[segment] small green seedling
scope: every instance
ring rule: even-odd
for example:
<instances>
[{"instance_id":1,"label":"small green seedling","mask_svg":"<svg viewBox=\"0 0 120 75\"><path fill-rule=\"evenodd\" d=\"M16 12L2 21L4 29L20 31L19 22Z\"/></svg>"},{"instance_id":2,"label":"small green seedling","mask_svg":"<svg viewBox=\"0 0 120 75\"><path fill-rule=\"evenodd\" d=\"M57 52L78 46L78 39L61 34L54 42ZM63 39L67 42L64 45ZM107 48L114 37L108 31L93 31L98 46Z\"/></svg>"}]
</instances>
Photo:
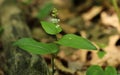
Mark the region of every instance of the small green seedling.
<instances>
[{"instance_id":1,"label":"small green seedling","mask_svg":"<svg viewBox=\"0 0 120 75\"><path fill-rule=\"evenodd\" d=\"M115 68L111 66L107 66L104 71L100 66L96 65L92 65L94 66L90 66L87 70L86 75L117 75L117 72Z\"/></svg>"},{"instance_id":2,"label":"small green seedling","mask_svg":"<svg viewBox=\"0 0 120 75\"><path fill-rule=\"evenodd\" d=\"M34 40L31 38L23 38L15 42L14 45L20 47L18 48L22 48L22 49L34 54L51 54L53 55L52 62L52 67L54 70L54 57L59 50L59 46L61 45L69 47L81 49L96 50L97 48L88 40L80 36L78 36L74 34L67 34L65 35L61 38L60 39L55 41L55 42L50 43L46 43L38 42ZM59 21L56 16L57 15L56 13L57 11L54 7L53 14L52 13L53 17L54 17L52 22L41 21L42 26L46 33L50 34L51 35L56 35L62 31L62 29L58 23ZM47 6L44 10L47 8L48 8ZM53 71L52 74L53 75L54 75ZM42 11L41 14L43 13ZM45 16L40 16L43 17ZM44 15L46 15L45 13Z\"/></svg>"},{"instance_id":3,"label":"small green seedling","mask_svg":"<svg viewBox=\"0 0 120 75\"><path fill-rule=\"evenodd\" d=\"M106 52L104 51L98 51L97 54L99 58L103 58L105 56Z\"/></svg>"},{"instance_id":4,"label":"small green seedling","mask_svg":"<svg viewBox=\"0 0 120 75\"><path fill-rule=\"evenodd\" d=\"M13 44L16 46L33 54L39 54L41 55L46 54L50 54L52 55L51 62L52 66L52 70L55 70L54 69L54 59L55 55L59 52L59 46L61 45L74 48L80 49L95 50L97 49L90 41L80 36L78 36L74 34L67 34L62 37L63 38L58 39L55 41L51 43L46 43L38 42L31 38L23 38L19 40L18 40ZM51 35L55 35L59 34L62 30L62 29L58 23L59 21L59 19L57 19L57 9L54 8L52 12L52 16L53 16L52 22L42 21L40 22L42 26L46 33L50 34ZM105 72L100 66L96 65L94 65L90 67L87 70L86 75L117 75L117 73L114 67L109 66L105 68ZM53 5L49 4L47 6L40 10L42 11L38 14L38 18L42 18L42 19L46 17L50 13L52 6ZM103 51L98 51L97 55L101 58L107 53ZM54 75L54 72L52 71L52 75ZM1 28L0 30L1 32Z\"/></svg>"}]
</instances>

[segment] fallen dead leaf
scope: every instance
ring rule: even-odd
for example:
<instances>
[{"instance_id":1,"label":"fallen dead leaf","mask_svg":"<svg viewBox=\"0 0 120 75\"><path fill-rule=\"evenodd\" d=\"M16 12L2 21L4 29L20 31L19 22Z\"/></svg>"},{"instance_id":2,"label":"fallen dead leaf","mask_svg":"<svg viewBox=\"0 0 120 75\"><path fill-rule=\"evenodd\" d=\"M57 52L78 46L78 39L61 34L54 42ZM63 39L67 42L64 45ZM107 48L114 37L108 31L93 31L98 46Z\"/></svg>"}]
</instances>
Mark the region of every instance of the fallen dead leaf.
<instances>
[{"instance_id":1,"label":"fallen dead leaf","mask_svg":"<svg viewBox=\"0 0 120 75\"><path fill-rule=\"evenodd\" d=\"M69 0L52 0L53 2L53 3L62 8L67 8L71 7L71 1ZM66 6L66 4L67 4L67 5Z\"/></svg>"},{"instance_id":2,"label":"fallen dead leaf","mask_svg":"<svg viewBox=\"0 0 120 75\"><path fill-rule=\"evenodd\" d=\"M68 8L63 8L65 9L59 9L58 12L59 13L58 16L61 20L62 21L64 21L68 19L76 17L75 16L75 14L71 12Z\"/></svg>"},{"instance_id":3,"label":"fallen dead leaf","mask_svg":"<svg viewBox=\"0 0 120 75\"><path fill-rule=\"evenodd\" d=\"M109 13L103 11L101 14L101 20L104 25L108 26L112 26L116 28L119 33L120 31L120 27L119 20L116 14L117 13L113 13L112 15L107 14Z\"/></svg>"},{"instance_id":4,"label":"fallen dead leaf","mask_svg":"<svg viewBox=\"0 0 120 75\"><path fill-rule=\"evenodd\" d=\"M65 33L76 33L77 32L77 28L75 28L69 25L65 24L60 24L62 28Z\"/></svg>"},{"instance_id":5,"label":"fallen dead leaf","mask_svg":"<svg viewBox=\"0 0 120 75\"><path fill-rule=\"evenodd\" d=\"M5 75L3 71L3 70L0 69L0 75Z\"/></svg>"},{"instance_id":6,"label":"fallen dead leaf","mask_svg":"<svg viewBox=\"0 0 120 75\"><path fill-rule=\"evenodd\" d=\"M92 54L92 61L91 59L90 64L93 64L91 65L96 64L97 64L101 66L104 66L106 62L106 66L109 65L113 66L117 66L120 62L120 57L119 59L120 55L120 51L115 45L116 42L119 37L119 35L113 35L115 36L111 36L109 39L109 43L108 46L103 49L106 51L107 54L101 59L99 58L98 57L96 52L92 52L93 56Z\"/></svg>"},{"instance_id":7,"label":"fallen dead leaf","mask_svg":"<svg viewBox=\"0 0 120 75\"><path fill-rule=\"evenodd\" d=\"M101 12L103 8L100 6L95 6L87 12L82 15L82 16L85 21L89 21Z\"/></svg>"},{"instance_id":8,"label":"fallen dead leaf","mask_svg":"<svg viewBox=\"0 0 120 75\"><path fill-rule=\"evenodd\" d=\"M68 74L72 74L72 75L76 72L66 67L62 64L60 60L56 59L55 58L54 62L57 69L63 72Z\"/></svg>"}]
</instances>

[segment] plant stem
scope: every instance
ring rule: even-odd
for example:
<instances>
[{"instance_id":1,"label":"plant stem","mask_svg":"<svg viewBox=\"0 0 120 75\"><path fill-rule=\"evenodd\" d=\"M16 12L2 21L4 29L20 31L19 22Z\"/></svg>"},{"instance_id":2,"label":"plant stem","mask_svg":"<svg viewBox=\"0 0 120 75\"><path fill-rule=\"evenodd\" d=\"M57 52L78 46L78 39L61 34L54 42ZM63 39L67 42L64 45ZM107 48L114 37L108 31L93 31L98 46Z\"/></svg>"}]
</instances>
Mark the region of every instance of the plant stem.
<instances>
[{"instance_id":1,"label":"plant stem","mask_svg":"<svg viewBox=\"0 0 120 75\"><path fill-rule=\"evenodd\" d=\"M55 56L56 55L52 54L51 62L52 68L52 75L54 75L54 60Z\"/></svg>"},{"instance_id":2,"label":"plant stem","mask_svg":"<svg viewBox=\"0 0 120 75\"><path fill-rule=\"evenodd\" d=\"M119 22L120 24L120 13L119 8L117 4L117 1L116 0L112 0L113 5L116 12L118 16Z\"/></svg>"}]
</instances>

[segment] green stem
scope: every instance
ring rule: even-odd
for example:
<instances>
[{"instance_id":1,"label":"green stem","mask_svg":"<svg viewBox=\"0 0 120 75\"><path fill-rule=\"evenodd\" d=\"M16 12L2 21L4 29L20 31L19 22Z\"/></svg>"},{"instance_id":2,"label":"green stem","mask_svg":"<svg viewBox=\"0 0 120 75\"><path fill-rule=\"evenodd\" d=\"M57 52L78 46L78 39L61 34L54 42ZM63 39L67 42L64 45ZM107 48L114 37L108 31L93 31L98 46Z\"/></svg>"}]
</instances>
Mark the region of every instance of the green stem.
<instances>
[{"instance_id":1,"label":"green stem","mask_svg":"<svg viewBox=\"0 0 120 75\"><path fill-rule=\"evenodd\" d=\"M116 0L112 0L113 5L115 10L117 14L119 19L119 24L120 22L120 15L119 8L117 4L117 1Z\"/></svg>"}]
</instances>

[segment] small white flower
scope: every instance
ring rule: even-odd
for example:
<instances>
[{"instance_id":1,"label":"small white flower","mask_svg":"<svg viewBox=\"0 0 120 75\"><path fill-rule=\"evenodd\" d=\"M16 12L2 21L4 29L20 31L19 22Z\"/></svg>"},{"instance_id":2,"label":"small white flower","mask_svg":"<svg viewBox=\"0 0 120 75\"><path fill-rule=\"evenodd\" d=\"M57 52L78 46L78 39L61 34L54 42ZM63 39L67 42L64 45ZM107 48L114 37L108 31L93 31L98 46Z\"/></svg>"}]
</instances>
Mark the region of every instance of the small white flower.
<instances>
[{"instance_id":1,"label":"small white flower","mask_svg":"<svg viewBox=\"0 0 120 75\"><path fill-rule=\"evenodd\" d=\"M56 19L58 20L59 23L60 21L60 19Z\"/></svg>"},{"instance_id":2,"label":"small white flower","mask_svg":"<svg viewBox=\"0 0 120 75\"><path fill-rule=\"evenodd\" d=\"M56 25L56 28L59 28L60 26L61 25Z\"/></svg>"},{"instance_id":3,"label":"small white flower","mask_svg":"<svg viewBox=\"0 0 120 75\"><path fill-rule=\"evenodd\" d=\"M50 20L54 23L57 23L59 21L55 18L53 18Z\"/></svg>"},{"instance_id":4,"label":"small white flower","mask_svg":"<svg viewBox=\"0 0 120 75\"><path fill-rule=\"evenodd\" d=\"M53 18L52 17L51 22L56 23L58 23L60 20L61 19Z\"/></svg>"}]
</instances>

